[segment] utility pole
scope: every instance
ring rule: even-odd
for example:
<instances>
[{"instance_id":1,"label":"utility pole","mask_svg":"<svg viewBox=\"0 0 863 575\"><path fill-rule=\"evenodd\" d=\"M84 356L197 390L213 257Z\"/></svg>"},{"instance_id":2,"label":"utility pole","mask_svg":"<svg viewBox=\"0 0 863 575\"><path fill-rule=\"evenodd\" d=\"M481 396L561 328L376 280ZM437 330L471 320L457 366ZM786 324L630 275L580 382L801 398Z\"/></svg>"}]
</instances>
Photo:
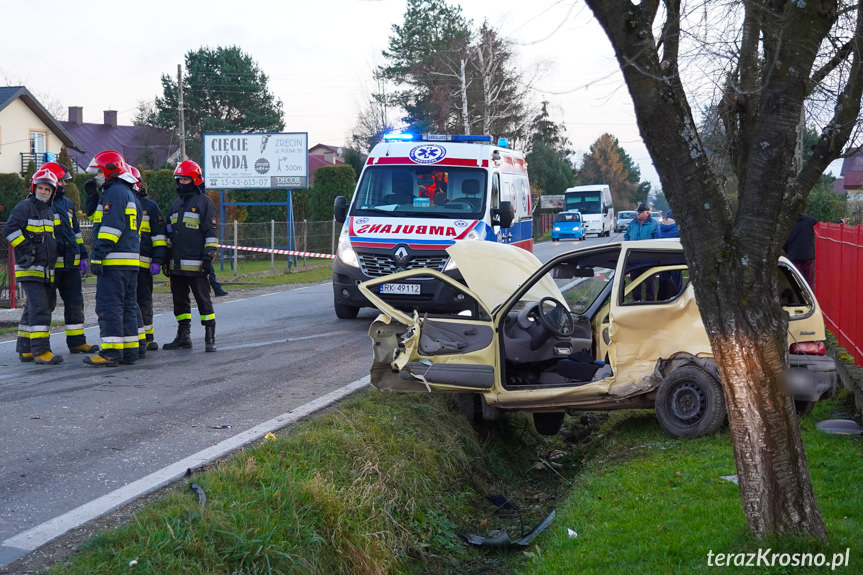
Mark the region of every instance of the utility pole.
<instances>
[{"instance_id":1,"label":"utility pole","mask_svg":"<svg viewBox=\"0 0 863 575\"><path fill-rule=\"evenodd\" d=\"M184 117L183 91L182 66L178 64L178 97L179 119L180 154L180 161L184 161L187 159L186 152L185 138Z\"/></svg>"}]
</instances>

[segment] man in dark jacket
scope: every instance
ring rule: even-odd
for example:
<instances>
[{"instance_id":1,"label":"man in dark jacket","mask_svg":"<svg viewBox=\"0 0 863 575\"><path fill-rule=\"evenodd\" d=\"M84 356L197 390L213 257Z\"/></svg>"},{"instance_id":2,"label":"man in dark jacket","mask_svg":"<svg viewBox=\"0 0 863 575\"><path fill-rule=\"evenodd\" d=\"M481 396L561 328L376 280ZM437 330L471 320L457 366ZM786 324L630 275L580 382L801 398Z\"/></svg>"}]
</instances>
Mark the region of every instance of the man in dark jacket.
<instances>
[{"instance_id":1,"label":"man in dark jacket","mask_svg":"<svg viewBox=\"0 0 863 575\"><path fill-rule=\"evenodd\" d=\"M178 322L178 330L174 341L163 345L163 350L191 349L191 310L189 292L193 294L197 304L201 322L205 329L205 352L215 352L215 316L207 276L213 272L213 262L218 246L218 223L215 206L210 198L204 193L203 174L199 165L189 159L178 164L174 172L179 197L172 204L168 212L168 244L169 254L166 259L167 275L169 275L175 315Z\"/></svg>"},{"instance_id":2,"label":"man in dark jacket","mask_svg":"<svg viewBox=\"0 0 863 575\"><path fill-rule=\"evenodd\" d=\"M814 278L815 242L814 226L818 223L817 219L805 213L801 212L791 230L783 248L787 258L794 264L804 277L809 285L814 288Z\"/></svg>"},{"instance_id":3,"label":"man in dark jacket","mask_svg":"<svg viewBox=\"0 0 863 575\"><path fill-rule=\"evenodd\" d=\"M90 265L92 271L97 277L96 308L100 326L101 349L98 354L84 359L84 363L95 366L115 367L118 363L133 364L138 358L139 339L138 334L137 280L140 248L139 225L141 218L140 204L132 190L136 181L119 152L108 150L96 154L86 171L95 174L96 186L102 188L102 195L93 217L94 225L94 241Z\"/></svg>"},{"instance_id":4,"label":"man in dark jacket","mask_svg":"<svg viewBox=\"0 0 863 575\"><path fill-rule=\"evenodd\" d=\"M624 241L631 241L657 238L658 222L651 217L649 208L646 204L642 203L637 207L637 216L629 224L624 235ZM651 301L655 300L656 288L655 283L653 278L649 278L631 292L635 301L641 301L643 292L642 285L645 286L646 300ZM629 271L630 278L634 280L650 267L639 267Z\"/></svg>"},{"instance_id":5,"label":"man in dark jacket","mask_svg":"<svg viewBox=\"0 0 863 575\"><path fill-rule=\"evenodd\" d=\"M14 207L3 229L9 244L14 248L15 264L15 280L23 287L26 297L26 302L19 325L16 349L22 362L34 362L40 364L57 364L63 361L62 357L53 355L50 348L50 334L51 312L50 300L57 251L54 233L55 226L59 226L59 220L50 207L58 182L57 178L51 170L42 168L33 174L30 187L30 195Z\"/></svg>"},{"instance_id":6,"label":"man in dark jacket","mask_svg":"<svg viewBox=\"0 0 863 575\"><path fill-rule=\"evenodd\" d=\"M52 205L52 210L59 218L59 225L53 230L57 243L57 253L54 282L50 301L52 312L56 306L58 292L64 303L64 316L66 343L71 353L95 353L99 350L98 346L87 344L84 326L84 303L82 281L82 276L86 274L88 253L84 244L73 201L65 196L66 182L72 179L71 174L66 166L55 162L47 162L42 167L52 171L58 179L58 185Z\"/></svg>"}]
</instances>

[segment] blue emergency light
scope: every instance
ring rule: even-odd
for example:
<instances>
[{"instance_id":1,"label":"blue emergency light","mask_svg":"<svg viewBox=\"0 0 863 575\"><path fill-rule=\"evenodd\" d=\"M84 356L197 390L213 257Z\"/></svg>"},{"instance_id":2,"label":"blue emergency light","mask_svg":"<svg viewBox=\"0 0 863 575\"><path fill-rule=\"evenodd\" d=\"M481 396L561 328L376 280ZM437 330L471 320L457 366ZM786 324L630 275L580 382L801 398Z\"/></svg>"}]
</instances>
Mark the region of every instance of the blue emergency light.
<instances>
[{"instance_id":1,"label":"blue emergency light","mask_svg":"<svg viewBox=\"0 0 863 575\"><path fill-rule=\"evenodd\" d=\"M409 133L395 132L387 134L383 136L383 141L410 141L416 139L414 135Z\"/></svg>"},{"instance_id":2,"label":"blue emergency light","mask_svg":"<svg viewBox=\"0 0 863 575\"><path fill-rule=\"evenodd\" d=\"M508 148L509 146L508 138L504 137L502 137L498 139L498 143L497 145L502 148Z\"/></svg>"}]
</instances>

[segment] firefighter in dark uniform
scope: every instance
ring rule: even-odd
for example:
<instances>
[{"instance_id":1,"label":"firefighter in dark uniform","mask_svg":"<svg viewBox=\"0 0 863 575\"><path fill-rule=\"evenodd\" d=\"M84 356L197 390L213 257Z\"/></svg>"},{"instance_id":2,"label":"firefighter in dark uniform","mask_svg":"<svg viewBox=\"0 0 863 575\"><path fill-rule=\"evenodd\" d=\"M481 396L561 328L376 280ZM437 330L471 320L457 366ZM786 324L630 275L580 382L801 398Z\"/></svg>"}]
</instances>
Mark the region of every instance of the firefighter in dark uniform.
<instances>
[{"instance_id":1,"label":"firefighter in dark uniform","mask_svg":"<svg viewBox=\"0 0 863 575\"><path fill-rule=\"evenodd\" d=\"M140 171L135 166L130 166L130 170L137 180L135 190L142 207L142 215L140 227L141 244L140 249L140 258L137 289L137 301L142 317L146 343L145 349L151 351L158 350L159 346L154 339L153 312L153 276L160 273L164 258L167 245L166 224L158 204L147 197L147 190L143 183Z\"/></svg>"},{"instance_id":2,"label":"firefighter in dark uniform","mask_svg":"<svg viewBox=\"0 0 863 575\"><path fill-rule=\"evenodd\" d=\"M205 352L215 352L215 316L207 277L212 271L212 263L218 247L218 224L215 206L210 198L204 193L203 174L198 164L190 160L179 163L174 172L179 198L175 199L168 212L168 255L166 259L166 275L169 275L175 315L178 321L178 330L174 341L163 345L164 350L189 349L193 346L190 335L191 325L191 312L189 292L193 294L197 304L201 322L205 329Z\"/></svg>"},{"instance_id":3,"label":"firefighter in dark uniform","mask_svg":"<svg viewBox=\"0 0 863 575\"><path fill-rule=\"evenodd\" d=\"M85 357L84 363L95 366L115 366L119 363L132 364L138 359L139 339L138 335L137 274L139 267L140 238L138 229L141 216L140 204L131 187L137 182L119 152L109 150L96 154L88 167L87 172L95 174L96 186L102 188L102 197L93 215L94 227L94 239L90 265L90 269L97 277L96 310L99 322L101 341L101 350L97 355Z\"/></svg>"},{"instance_id":4,"label":"firefighter in dark uniform","mask_svg":"<svg viewBox=\"0 0 863 575\"><path fill-rule=\"evenodd\" d=\"M84 306L82 276L86 275L88 252L84 244L73 201L65 196L66 182L72 179L71 174L66 166L55 162L48 162L41 166L51 170L58 179L58 185L52 205L53 212L59 216L59 226L55 227L54 233L57 243L57 257L55 265L54 287L50 301L52 312L56 306L58 292L64 303L64 316L66 343L71 353L97 353L98 346L87 344L84 327Z\"/></svg>"},{"instance_id":5,"label":"firefighter in dark uniform","mask_svg":"<svg viewBox=\"0 0 863 575\"><path fill-rule=\"evenodd\" d=\"M51 312L50 300L56 256L56 243L53 229L60 224L50 206L59 181L50 169L40 169L32 176L29 196L14 207L3 229L7 239L14 250L15 262L15 279L24 289L26 302L19 325L16 349L22 362L34 362L40 364L57 364L63 361L62 357L53 355L50 348L50 334Z\"/></svg>"}]
</instances>

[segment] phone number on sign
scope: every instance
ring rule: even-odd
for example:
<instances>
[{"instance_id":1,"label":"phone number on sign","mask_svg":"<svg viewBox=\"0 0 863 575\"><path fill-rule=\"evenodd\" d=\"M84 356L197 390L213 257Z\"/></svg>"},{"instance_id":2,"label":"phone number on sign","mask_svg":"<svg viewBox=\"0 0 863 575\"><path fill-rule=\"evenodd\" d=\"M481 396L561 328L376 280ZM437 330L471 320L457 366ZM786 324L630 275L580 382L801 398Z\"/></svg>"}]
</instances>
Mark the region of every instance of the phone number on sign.
<instances>
[{"instance_id":1,"label":"phone number on sign","mask_svg":"<svg viewBox=\"0 0 863 575\"><path fill-rule=\"evenodd\" d=\"M270 187L270 177L243 177L237 178L215 177L207 177L207 187L212 188L240 187L249 188L256 188L254 187L266 188Z\"/></svg>"}]
</instances>

